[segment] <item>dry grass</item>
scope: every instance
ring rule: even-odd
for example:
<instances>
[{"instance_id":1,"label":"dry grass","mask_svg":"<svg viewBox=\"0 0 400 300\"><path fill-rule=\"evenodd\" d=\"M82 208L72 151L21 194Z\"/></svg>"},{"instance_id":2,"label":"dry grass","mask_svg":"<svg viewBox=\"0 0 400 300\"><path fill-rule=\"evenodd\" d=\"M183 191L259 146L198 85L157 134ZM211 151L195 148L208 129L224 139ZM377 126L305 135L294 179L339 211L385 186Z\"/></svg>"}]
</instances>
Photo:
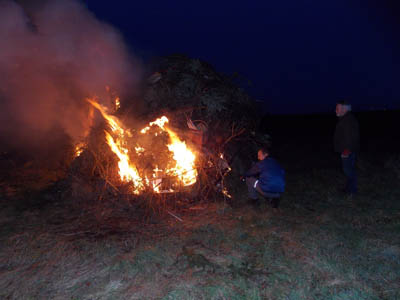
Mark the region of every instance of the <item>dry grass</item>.
<instances>
[{"instance_id":1,"label":"dry grass","mask_svg":"<svg viewBox=\"0 0 400 300\"><path fill-rule=\"evenodd\" d=\"M26 200L24 205L20 202L10 203L11 195L1 201L0 220L0 299L306 299L396 299L399 295L400 263L399 218L397 201L400 191L394 181L382 180L367 173L359 178L362 195L356 199L341 198L325 185L328 178L340 178L336 170L320 170L287 178L290 185L279 212L266 206L258 211L247 205L233 209L223 201L195 202L181 201L180 205L169 205L155 214L146 214L146 210L106 194L99 200L85 202L81 195L78 202L61 198L46 191ZM374 183L377 187L374 194L366 193ZM39 198L41 205L32 205ZM380 199L378 208L376 199Z\"/></svg>"}]
</instances>

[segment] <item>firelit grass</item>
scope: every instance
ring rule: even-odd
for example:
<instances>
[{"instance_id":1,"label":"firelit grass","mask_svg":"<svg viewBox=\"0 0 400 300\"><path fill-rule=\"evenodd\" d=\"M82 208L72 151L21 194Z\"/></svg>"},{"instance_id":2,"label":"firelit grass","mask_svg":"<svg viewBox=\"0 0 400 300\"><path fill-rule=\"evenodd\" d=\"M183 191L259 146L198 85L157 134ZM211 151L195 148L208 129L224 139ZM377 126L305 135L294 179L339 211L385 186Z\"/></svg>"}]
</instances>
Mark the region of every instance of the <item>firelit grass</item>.
<instances>
[{"instance_id":1,"label":"firelit grass","mask_svg":"<svg viewBox=\"0 0 400 300\"><path fill-rule=\"evenodd\" d=\"M330 300L349 299L400 299L400 212L399 207L400 185L389 169L376 169L372 173L370 165L360 172L360 196L349 198L336 193L336 187L343 183L339 170L314 170L288 174L288 189L283 198L279 211L266 206L261 211L249 206L225 210L225 202L213 203L200 210L175 212L182 221L167 215L160 219L159 224L142 224L134 222L126 228L141 226L138 231L111 231L108 224L91 224L90 216L72 218L78 212L60 208L55 216L51 205L41 210L19 212L14 216L9 215L12 210L3 211L0 219L2 227L0 239L0 298L11 299L292 299L326 299ZM85 220L86 229L79 229ZM102 228L108 229L102 235Z\"/></svg>"}]
</instances>

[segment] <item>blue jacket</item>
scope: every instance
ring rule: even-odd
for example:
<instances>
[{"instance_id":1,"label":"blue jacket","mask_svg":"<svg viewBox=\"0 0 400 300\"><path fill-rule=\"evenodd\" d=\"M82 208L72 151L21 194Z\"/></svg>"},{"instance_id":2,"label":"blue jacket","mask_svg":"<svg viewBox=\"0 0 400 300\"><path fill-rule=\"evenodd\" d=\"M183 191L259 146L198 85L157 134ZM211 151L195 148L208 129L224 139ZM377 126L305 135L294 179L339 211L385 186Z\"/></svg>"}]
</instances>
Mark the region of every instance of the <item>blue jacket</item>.
<instances>
[{"instance_id":1,"label":"blue jacket","mask_svg":"<svg viewBox=\"0 0 400 300\"><path fill-rule=\"evenodd\" d=\"M263 160L256 163L250 170L245 173L245 177L258 177L258 184L262 191L272 193L280 193L284 192L285 186L285 172L283 169L275 159L268 157Z\"/></svg>"}]
</instances>

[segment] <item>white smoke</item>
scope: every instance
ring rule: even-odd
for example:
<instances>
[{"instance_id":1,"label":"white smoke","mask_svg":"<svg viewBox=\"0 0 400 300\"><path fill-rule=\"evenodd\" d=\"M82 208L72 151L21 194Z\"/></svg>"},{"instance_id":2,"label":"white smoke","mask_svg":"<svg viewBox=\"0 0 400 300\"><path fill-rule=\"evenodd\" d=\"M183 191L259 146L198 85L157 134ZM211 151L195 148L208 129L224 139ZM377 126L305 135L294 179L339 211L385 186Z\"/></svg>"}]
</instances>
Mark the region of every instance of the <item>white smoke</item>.
<instances>
[{"instance_id":1,"label":"white smoke","mask_svg":"<svg viewBox=\"0 0 400 300\"><path fill-rule=\"evenodd\" d=\"M13 136L13 140L23 139L26 143L35 139L35 135L44 134L55 127L60 127L74 140L78 139L88 127L88 106L84 98L96 95L103 99L107 99L106 85L123 94L133 90L137 87L140 74L137 62L130 57L119 33L110 26L101 22L78 1L70 0L57 0L44 2L40 7L30 7L29 13L14 1L8 0L0 0L0 131L3 137Z\"/></svg>"}]
</instances>

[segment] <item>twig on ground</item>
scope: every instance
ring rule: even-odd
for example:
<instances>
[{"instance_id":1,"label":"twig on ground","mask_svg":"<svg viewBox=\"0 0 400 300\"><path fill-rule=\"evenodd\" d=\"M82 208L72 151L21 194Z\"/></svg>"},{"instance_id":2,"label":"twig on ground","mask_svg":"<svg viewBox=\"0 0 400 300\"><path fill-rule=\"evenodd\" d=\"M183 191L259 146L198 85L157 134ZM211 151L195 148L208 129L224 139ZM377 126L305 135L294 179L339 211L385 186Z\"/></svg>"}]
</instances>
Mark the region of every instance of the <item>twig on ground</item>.
<instances>
[{"instance_id":1,"label":"twig on ground","mask_svg":"<svg viewBox=\"0 0 400 300\"><path fill-rule=\"evenodd\" d=\"M166 211L169 212L167 213L174 217L178 220L182 222L183 222L183 220L171 212L170 211Z\"/></svg>"}]
</instances>

